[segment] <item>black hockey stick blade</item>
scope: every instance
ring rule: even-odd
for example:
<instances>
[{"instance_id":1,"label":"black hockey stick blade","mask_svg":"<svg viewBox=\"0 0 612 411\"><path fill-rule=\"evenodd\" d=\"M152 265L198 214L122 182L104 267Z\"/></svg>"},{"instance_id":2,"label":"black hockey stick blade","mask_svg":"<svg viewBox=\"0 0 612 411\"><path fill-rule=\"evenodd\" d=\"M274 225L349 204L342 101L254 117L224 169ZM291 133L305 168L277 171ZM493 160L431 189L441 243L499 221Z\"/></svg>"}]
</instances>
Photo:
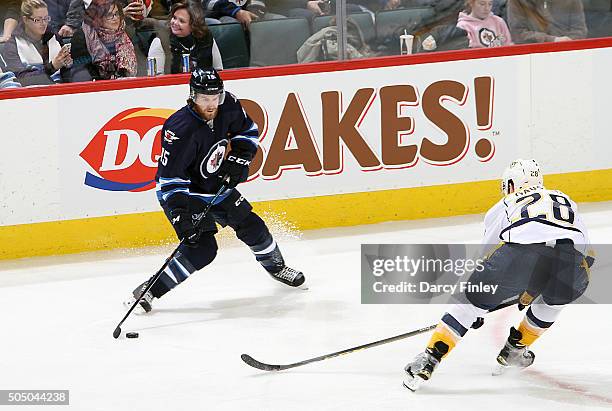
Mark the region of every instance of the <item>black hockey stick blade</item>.
<instances>
[{"instance_id":1,"label":"black hockey stick blade","mask_svg":"<svg viewBox=\"0 0 612 411\"><path fill-rule=\"evenodd\" d=\"M286 368L281 368L284 366L278 365L272 365L263 363L256 360L249 355L247 354L243 354L242 353L241 358L245 363L254 368L256 368L265 371L279 371Z\"/></svg>"},{"instance_id":2,"label":"black hockey stick blade","mask_svg":"<svg viewBox=\"0 0 612 411\"><path fill-rule=\"evenodd\" d=\"M120 336L121 332L121 328L118 326L117 326L114 331L113 333L113 337L116 339Z\"/></svg>"}]
</instances>

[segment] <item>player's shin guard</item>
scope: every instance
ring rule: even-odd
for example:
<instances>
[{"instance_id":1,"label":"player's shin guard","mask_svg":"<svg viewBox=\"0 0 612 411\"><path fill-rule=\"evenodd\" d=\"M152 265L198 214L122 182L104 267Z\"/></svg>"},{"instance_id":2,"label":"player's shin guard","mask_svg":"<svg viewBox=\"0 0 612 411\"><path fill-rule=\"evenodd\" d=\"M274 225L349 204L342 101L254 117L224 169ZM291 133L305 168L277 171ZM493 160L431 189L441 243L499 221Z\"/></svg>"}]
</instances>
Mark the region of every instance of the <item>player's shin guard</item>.
<instances>
[{"instance_id":1,"label":"player's shin guard","mask_svg":"<svg viewBox=\"0 0 612 411\"><path fill-rule=\"evenodd\" d=\"M440 322L434 331L427 348L434 348L435 343L442 340L449 348L447 353L451 351L459 341L467 332L472 326L478 318L485 315L487 311L470 304L455 304L449 308L448 312L444 314Z\"/></svg>"},{"instance_id":2,"label":"player's shin guard","mask_svg":"<svg viewBox=\"0 0 612 411\"><path fill-rule=\"evenodd\" d=\"M251 247L258 261L274 279L290 286L296 287L300 286L305 282L305 278L302 272L296 270L285 265L283 257L278 246L270 234L269 243L266 247L265 243L258 247Z\"/></svg>"},{"instance_id":3,"label":"player's shin guard","mask_svg":"<svg viewBox=\"0 0 612 411\"><path fill-rule=\"evenodd\" d=\"M174 258L168 264L157 280L147 292L141 298L139 304L146 313L152 311L152 302L154 298L159 298L182 282L191 274L196 271L195 267L178 251ZM152 278L139 285L133 291L133 299L126 305L132 305L148 285Z\"/></svg>"},{"instance_id":4,"label":"player's shin guard","mask_svg":"<svg viewBox=\"0 0 612 411\"><path fill-rule=\"evenodd\" d=\"M549 328L553 325L564 306L562 305L550 306L539 299L530 306L525 315L518 328L522 335L520 343L526 346L530 346L536 340Z\"/></svg>"},{"instance_id":5,"label":"player's shin guard","mask_svg":"<svg viewBox=\"0 0 612 411\"><path fill-rule=\"evenodd\" d=\"M304 274L285 265L285 261L279 248L262 219L254 213L251 213L235 229L239 239L249 246L256 259L269 274L276 280L290 286L297 287L302 285L305 281Z\"/></svg>"},{"instance_id":6,"label":"player's shin guard","mask_svg":"<svg viewBox=\"0 0 612 411\"><path fill-rule=\"evenodd\" d=\"M153 285L150 290L154 298L159 298L187 279L196 269L192 264L181 252L177 252L176 256L169 262L157 281Z\"/></svg>"}]
</instances>

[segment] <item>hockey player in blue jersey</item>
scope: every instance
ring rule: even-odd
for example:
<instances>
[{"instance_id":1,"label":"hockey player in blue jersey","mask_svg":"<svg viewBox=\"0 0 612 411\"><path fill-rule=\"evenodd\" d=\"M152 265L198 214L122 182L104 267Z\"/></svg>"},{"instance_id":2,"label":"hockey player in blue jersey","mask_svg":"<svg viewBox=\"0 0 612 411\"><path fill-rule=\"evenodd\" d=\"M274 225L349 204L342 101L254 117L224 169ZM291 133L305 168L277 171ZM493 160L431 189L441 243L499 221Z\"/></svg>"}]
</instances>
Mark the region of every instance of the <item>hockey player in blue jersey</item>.
<instances>
[{"instance_id":1,"label":"hockey player in blue jersey","mask_svg":"<svg viewBox=\"0 0 612 411\"><path fill-rule=\"evenodd\" d=\"M183 243L160 277L140 301L141 307L149 313L153 298L159 298L188 278L192 273L205 267L214 260L218 249L215 237L217 231L216 224L232 227L240 240L250 247L256 259L274 279L293 287L301 286L306 279L302 273L287 266L279 248L263 220L252 210L252 206L235 187L248 179L249 166L258 146L258 130L256 124L250 119L235 96L224 90L223 81L214 69L197 69L191 74L188 104L169 117L162 128L162 149L156 178L158 199L168 219ZM207 215L202 218L202 213L223 184L227 187L216 200ZM147 285L148 281L134 289L133 295L136 299Z\"/></svg>"}]
</instances>

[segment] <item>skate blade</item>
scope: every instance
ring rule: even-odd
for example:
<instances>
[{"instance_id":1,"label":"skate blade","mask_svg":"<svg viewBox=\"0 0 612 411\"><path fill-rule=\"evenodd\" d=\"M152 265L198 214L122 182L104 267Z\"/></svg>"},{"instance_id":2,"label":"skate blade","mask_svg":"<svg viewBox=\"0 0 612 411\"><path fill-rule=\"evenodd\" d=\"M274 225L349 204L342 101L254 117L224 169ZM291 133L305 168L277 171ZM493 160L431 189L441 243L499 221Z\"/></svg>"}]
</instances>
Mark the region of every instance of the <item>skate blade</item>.
<instances>
[{"instance_id":1,"label":"skate blade","mask_svg":"<svg viewBox=\"0 0 612 411\"><path fill-rule=\"evenodd\" d=\"M506 373L510 367L499 364L497 364L492 371L492 375L495 376L500 376Z\"/></svg>"},{"instance_id":2,"label":"skate blade","mask_svg":"<svg viewBox=\"0 0 612 411\"><path fill-rule=\"evenodd\" d=\"M413 392L416 392L419 388L424 380L421 378L416 376L412 377L408 375L406 375L403 382L403 386Z\"/></svg>"},{"instance_id":3,"label":"skate blade","mask_svg":"<svg viewBox=\"0 0 612 411\"><path fill-rule=\"evenodd\" d=\"M147 314L146 309L145 311L140 304L134 309L133 313L136 315L143 315ZM125 309L129 310L136 301L134 298L131 299L123 302L123 307L124 305Z\"/></svg>"},{"instance_id":4,"label":"skate blade","mask_svg":"<svg viewBox=\"0 0 612 411\"><path fill-rule=\"evenodd\" d=\"M498 363L492 371L492 375L495 376L515 376L520 374L525 368L518 367L514 366L506 366L499 364Z\"/></svg>"}]
</instances>

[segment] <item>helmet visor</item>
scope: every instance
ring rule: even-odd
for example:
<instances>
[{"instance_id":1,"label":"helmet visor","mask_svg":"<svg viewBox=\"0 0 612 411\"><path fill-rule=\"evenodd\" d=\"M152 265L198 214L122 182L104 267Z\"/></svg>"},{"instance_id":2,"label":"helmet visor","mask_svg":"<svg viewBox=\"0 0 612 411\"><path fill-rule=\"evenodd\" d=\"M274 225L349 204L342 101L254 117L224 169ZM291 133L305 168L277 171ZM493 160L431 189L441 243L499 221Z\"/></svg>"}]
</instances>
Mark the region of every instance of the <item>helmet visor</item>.
<instances>
[{"instance_id":1,"label":"helmet visor","mask_svg":"<svg viewBox=\"0 0 612 411\"><path fill-rule=\"evenodd\" d=\"M217 106L223 104L225 97L225 93L222 91L221 93L209 94L192 90L191 98L195 104L200 105L215 105Z\"/></svg>"}]
</instances>

